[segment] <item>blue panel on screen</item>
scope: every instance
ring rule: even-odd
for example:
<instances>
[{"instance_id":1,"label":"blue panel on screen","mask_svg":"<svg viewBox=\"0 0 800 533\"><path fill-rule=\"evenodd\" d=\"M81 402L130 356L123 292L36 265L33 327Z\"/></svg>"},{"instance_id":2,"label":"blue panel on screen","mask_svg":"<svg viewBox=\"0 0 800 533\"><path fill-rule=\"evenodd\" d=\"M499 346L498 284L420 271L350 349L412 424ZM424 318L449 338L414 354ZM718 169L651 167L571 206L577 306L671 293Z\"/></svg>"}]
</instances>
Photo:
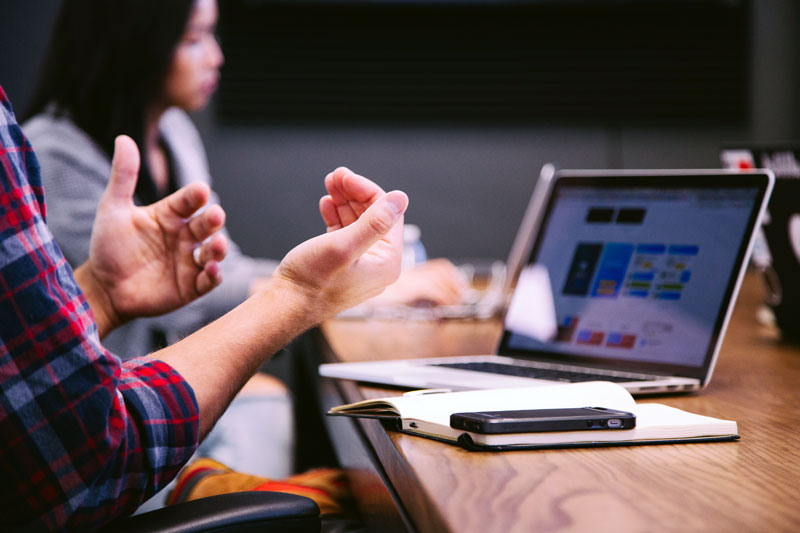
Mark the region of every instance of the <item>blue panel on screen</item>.
<instances>
[{"instance_id":1,"label":"blue panel on screen","mask_svg":"<svg viewBox=\"0 0 800 533\"><path fill-rule=\"evenodd\" d=\"M596 277L592 290L592 296L597 297L606 297L611 298L616 297L624 279L634 248L633 244L617 243L610 243L605 246Z\"/></svg>"},{"instance_id":2,"label":"blue panel on screen","mask_svg":"<svg viewBox=\"0 0 800 533\"><path fill-rule=\"evenodd\" d=\"M652 254L650 255L664 254L666 250L666 246L662 244L639 244L636 248L636 252L640 254Z\"/></svg>"},{"instance_id":3,"label":"blue panel on screen","mask_svg":"<svg viewBox=\"0 0 800 533\"><path fill-rule=\"evenodd\" d=\"M660 292L657 297L658 299L665 300L678 300L682 297L680 292Z\"/></svg>"},{"instance_id":4,"label":"blue panel on screen","mask_svg":"<svg viewBox=\"0 0 800 533\"><path fill-rule=\"evenodd\" d=\"M699 247L695 245L673 245L669 247L669 253L675 255L697 255L699 252Z\"/></svg>"}]
</instances>

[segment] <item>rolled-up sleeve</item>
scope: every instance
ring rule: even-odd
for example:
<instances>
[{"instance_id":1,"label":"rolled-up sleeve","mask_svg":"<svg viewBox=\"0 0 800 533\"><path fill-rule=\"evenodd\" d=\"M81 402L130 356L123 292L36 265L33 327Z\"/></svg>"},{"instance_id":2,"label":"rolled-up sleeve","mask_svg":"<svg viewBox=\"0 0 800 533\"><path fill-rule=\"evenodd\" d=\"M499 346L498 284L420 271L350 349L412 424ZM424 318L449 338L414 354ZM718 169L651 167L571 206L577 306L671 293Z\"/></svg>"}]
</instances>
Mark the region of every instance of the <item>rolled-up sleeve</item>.
<instances>
[{"instance_id":1,"label":"rolled-up sleeve","mask_svg":"<svg viewBox=\"0 0 800 533\"><path fill-rule=\"evenodd\" d=\"M192 389L178 373L164 362L142 358L129 360L121 364L115 387L110 387L106 431L104 437L94 439L100 461L89 459L81 465L75 464L76 470L85 472L78 487L83 493L82 501L70 514L68 525L82 528L99 526L113 518L130 514L144 501L172 480L196 449L198 438L198 409ZM94 411L103 404L96 402L89 410ZM96 413L102 424L103 413Z\"/></svg>"}]
</instances>

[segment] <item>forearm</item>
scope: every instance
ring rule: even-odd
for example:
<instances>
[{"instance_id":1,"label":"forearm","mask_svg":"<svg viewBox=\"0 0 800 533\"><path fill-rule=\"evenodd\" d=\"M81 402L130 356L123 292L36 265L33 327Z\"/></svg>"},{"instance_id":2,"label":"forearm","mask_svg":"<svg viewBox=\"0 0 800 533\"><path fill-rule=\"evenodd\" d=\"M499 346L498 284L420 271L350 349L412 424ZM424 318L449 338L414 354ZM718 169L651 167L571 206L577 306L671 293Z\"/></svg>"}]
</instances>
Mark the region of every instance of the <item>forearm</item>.
<instances>
[{"instance_id":1,"label":"forearm","mask_svg":"<svg viewBox=\"0 0 800 533\"><path fill-rule=\"evenodd\" d=\"M297 335L322 320L377 294L388 284L396 280L399 274L402 245L402 219L409 200L402 192L383 193L371 182L344 169L340 169L325 180L328 191L334 190L339 203L330 197L323 197L320 209L330 231L300 244L287 254L265 288L216 321L183 340L152 355L174 367L193 388L199 406L201 439L208 432L236 393L260 365ZM353 216L351 197L363 197L356 220L340 220L337 214L339 208ZM352 190L350 195L340 192L348 187Z\"/></svg>"},{"instance_id":2,"label":"forearm","mask_svg":"<svg viewBox=\"0 0 800 533\"><path fill-rule=\"evenodd\" d=\"M295 337L327 316L325 311L315 304L315 298L311 295L300 292L292 283L282 279L273 278L266 289L254 295L219 319L177 343L153 354L152 357L162 360L176 369L193 388L199 406L201 439L205 436L242 386L265 361L287 344Z\"/></svg>"}]
</instances>

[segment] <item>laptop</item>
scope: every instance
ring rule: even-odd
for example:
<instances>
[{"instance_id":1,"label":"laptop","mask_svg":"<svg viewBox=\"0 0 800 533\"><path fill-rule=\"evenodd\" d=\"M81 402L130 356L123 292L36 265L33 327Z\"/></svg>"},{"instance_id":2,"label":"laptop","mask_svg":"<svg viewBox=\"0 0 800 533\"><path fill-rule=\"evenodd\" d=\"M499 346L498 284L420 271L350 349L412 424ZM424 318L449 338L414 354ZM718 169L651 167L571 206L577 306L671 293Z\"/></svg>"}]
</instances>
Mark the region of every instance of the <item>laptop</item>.
<instances>
[{"instance_id":1,"label":"laptop","mask_svg":"<svg viewBox=\"0 0 800 533\"><path fill-rule=\"evenodd\" d=\"M762 168L772 170L776 176L775 191L771 198L754 246L752 262L762 272L766 293L766 303L771 307L777 324L787 339L800 340L800 332L797 326L797 318L800 314L800 208L797 204L797 199L800 195L800 144L766 145L733 145L722 149L720 158L724 168L743 170Z\"/></svg>"},{"instance_id":2,"label":"laptop","mask_svg":"<svg viewBox=\"0 0 800 533\"><path fill-rule=\"evenodd\" d=\"M774 183L774 175L766 169L740 173L722 170L624 171L557 170L537 222L531 225L531 245L514 290L513 301L504 319L504 332L494 355L329 364L320 365L320 375L411 388L476 389L601 380L617 382L634 394L698 391L709 382L759 224ZM541 294L541 287L530 290L529 283L541 284L547 278L557 326L548 338L536 335L535 318L525 327L525 309L537 307L532 298L523 298L515 311L517 294Z\"/></svg>"}]
</instances>

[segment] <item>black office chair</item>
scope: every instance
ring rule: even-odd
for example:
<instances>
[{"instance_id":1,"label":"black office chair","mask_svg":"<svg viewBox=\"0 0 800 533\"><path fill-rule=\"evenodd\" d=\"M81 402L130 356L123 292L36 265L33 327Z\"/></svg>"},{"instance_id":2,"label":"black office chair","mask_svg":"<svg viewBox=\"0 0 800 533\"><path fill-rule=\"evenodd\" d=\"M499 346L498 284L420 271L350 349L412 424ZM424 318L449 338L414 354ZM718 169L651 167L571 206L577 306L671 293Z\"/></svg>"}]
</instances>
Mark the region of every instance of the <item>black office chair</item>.
<instances>
[{"instance_id":1,"label":"black office chair","mask_svg":"<svg viewBox=\"0 0 800 533\"><path fill-rule=\"evenodd\" d=\"M259 532L318 533L321 527L319 507L312 499L286 493L259 491L249 491L212 496L178 504L116 521L105 528L106 532L123 533L184 533L209 531L220 532Z\"/></svg>"}]
</instances>

